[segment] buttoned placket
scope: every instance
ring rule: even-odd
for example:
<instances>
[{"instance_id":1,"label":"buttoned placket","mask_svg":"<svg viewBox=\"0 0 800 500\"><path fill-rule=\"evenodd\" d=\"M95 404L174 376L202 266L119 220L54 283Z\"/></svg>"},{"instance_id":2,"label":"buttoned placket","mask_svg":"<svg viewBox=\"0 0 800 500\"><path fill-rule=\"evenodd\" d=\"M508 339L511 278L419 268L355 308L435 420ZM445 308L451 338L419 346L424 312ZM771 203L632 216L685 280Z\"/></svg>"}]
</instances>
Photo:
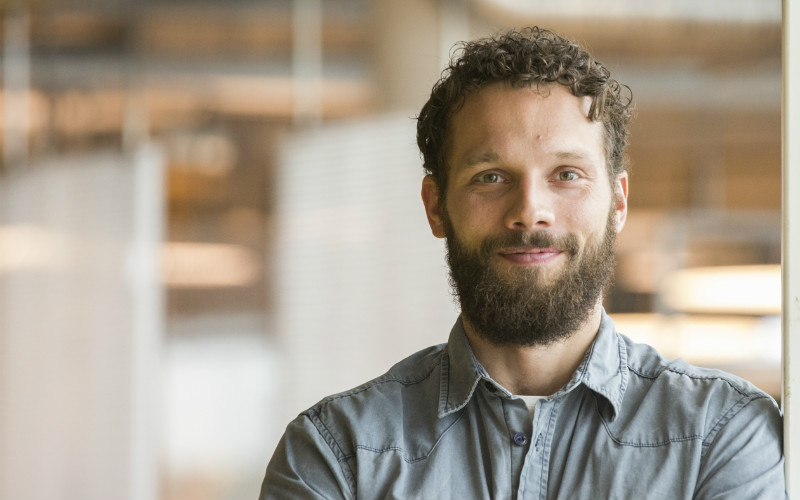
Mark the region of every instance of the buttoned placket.
<instances>
[{"instance_id":1,"label":"buttoned placket","mask_svg":"<svg viewBox=\"0 0 800 500\"><path fill-rule=\"evenodd\" d=\"M525 457L520 476L519 485L517 492L517 499L543 499L547 497L547 485L550 461L550 450L556 426L556 421L559 405L559 399L543 399L536 402L531 437L531 445Z\"/></svg>"},{"instance_id":2,"label":"buttoned placket","mask_svg":"<svg viewBox=\"0 0 800 500\"><path fill-rule=\"evenodd\" d=\"M482 385L485 390L484 394L488 396L486 400L499 419L498 423L503 422L502 427L493 429L504 434L506 442L501 445L492 448L492 453L501 453L492 462L506 465L497 471L507 471L508 475L495 476L495 480L500 482L494 493L502 498L515 499L519 486L520 476L528 451L531 446L532 423L530 419L528 408L522 400L512 396L505 390L498 386L487 376Z\"/></svg>"}]
</instances>

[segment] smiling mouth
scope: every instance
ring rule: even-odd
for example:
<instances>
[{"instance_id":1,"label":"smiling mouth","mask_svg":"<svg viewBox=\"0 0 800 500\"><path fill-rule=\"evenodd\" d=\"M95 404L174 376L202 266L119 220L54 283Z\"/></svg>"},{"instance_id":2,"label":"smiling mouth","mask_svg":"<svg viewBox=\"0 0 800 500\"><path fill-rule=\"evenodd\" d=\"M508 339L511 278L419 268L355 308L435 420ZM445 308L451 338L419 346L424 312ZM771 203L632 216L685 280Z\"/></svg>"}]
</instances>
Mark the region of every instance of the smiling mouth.
<instances>
[{"instance_id":1,"label":"smiling mouth","mask_svg":"<svg viewBox=\"0 0 800 500\"><path fill-rule=\"evenodd\" d=\"M553 247L540 248L538 247L528 247L526 248L510 248L499 251L498 254L502 258L515 264L524 265L536 265L548 263L557 258L564 253L563 250Z\"/></svg>"}]
</instances>

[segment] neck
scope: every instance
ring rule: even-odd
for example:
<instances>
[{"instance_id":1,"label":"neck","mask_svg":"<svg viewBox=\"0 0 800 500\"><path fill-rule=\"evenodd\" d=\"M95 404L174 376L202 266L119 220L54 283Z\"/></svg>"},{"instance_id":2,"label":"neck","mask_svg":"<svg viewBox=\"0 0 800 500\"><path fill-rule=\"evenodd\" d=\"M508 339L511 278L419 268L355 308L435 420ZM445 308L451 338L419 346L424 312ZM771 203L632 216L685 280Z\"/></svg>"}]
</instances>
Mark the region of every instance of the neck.
<instances>
[{"instance_id":1,"label":"neck","mask_svg":"<svg viewBox=\"0 0 800 500\"><path fill-rule=\"evenodd\" d=\"M599 300L588 319L575 331L562 341L542 346L521 346L495 345L479 334L462 315L462 319L469 343L477 359L493 379L513 394L524 395L548 396L556 392L570 380L599 331L602 313L601 304Z\"/></svg>"}]
</instances>

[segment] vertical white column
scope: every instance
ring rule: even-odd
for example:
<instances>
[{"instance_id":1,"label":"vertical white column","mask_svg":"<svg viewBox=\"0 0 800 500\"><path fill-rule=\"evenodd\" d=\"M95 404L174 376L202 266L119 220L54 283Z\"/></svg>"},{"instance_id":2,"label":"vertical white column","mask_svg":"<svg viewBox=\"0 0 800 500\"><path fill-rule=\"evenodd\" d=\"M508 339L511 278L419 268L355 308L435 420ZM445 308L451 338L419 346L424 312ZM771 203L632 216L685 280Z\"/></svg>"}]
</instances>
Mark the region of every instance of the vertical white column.
<instances>
[{"instance_id":1,"label":"vertical white column","mask_svg":"<svg viewBox=\"0 0 800 500\"><path fill-rule=\"evenodd\" d=\"M800 9L789 0L783 0L783 7L783 181L783 313L782 317L783 337L783 371L784 447L786 458L787 489L790 497L800 497L800 397L794 397L794 389L800 390L800 268L798 268L800 247L800 147L796 140L800 131Z\"/></svg>"},{"instance_id":2,"label":"vertical white column","mask_svg":"<svg viewBox=\"0 0 800 500\"><path fill-rule=\"evenodd\" d=\"M130 499L157 500L159 491L158 456L158 443L160 416L160 382L163 378L162 363L164 320L165 316L163 289L161 285L161 248L164 232L165 209L162 195L165 159L160 151L152 145L145 144L140 146L132 159L134 191L133 196L133 229L130 243L127 266L132 311L131 318L130 364L131 368L130 419L130 489L128 493Z\"/></svg>"}]
</instances>

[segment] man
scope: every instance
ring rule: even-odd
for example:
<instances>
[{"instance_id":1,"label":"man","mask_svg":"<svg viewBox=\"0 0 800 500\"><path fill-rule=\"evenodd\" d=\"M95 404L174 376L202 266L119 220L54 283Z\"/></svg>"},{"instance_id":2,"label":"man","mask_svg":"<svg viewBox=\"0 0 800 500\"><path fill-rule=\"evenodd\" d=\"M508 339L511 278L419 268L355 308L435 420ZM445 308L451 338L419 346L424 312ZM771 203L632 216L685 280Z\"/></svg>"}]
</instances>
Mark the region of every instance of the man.
<instances>
[{"instance_id":1,"label":"man","mask_svg":"<svg viewBox=\"0 0 800 500\"><path fill-rule=\"evenodd\" d=\"M466 44L435 87L418 120L418 140L427 174L422 184L422 198L433 235L446 240L452 285L462 308L447 344L430 348L399 362L387 374L355 389L325 399L290 423L267 469L260 496L266 499L353 499L694 498L785 498L780 413L774 401L749 383L727 374L661 358L653 349L619 335L601 305L614 265L614 239L626 221L628 185L625 157L629 100L603 66L574 44L550 32L534 28Z\"/></svg>"}]
</instances>

